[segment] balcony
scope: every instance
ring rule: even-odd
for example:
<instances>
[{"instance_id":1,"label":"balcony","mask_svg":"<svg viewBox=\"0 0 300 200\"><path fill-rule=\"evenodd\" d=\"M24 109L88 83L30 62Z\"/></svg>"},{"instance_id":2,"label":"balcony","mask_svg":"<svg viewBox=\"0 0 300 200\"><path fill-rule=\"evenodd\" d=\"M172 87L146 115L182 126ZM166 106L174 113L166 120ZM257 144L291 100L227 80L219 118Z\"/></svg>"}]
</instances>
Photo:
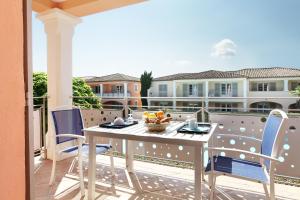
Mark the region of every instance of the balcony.
<instances>
[{"instance_id":1,"label":"balcony","mask_svg":"<svg viewBox=\"0 0 300 200\"><path fill-rule=\"evenodd\" d=\"M135 161L135 167L137 172L135 177L127 175L125 169L125 159L121 158L115 158L116 174L115 185L111 187L111 181L109 165L109 158L106 156L99 156L97 159L97 175L96 198L105 200L112 199L117 199L121 200L130 199L169 199L182 200L187 199L194 200L193 187L193 178L194 170L186 168L182 168L151 163L147 162ZM58 170L59 174L54 185L51 187L48 186L49 178L47 175L51 173L51 161L41 161L37 158L36 165L37 169L35 174L36 184L35 188L37 200L45 199L74 200L81 200L80 191L78 187L78 174L75 167L70 167L76 161L72 159L68 159L60 162L58 166ZM218 188L216 192L217 199L247 199L251 200L258 199L265 199L263 187L259 184L227 177L219 177L218 184ZM292 200L297 199L300 195L299 187L297 187L281 184L276 184L276 197L281 200L286 199ZM203 187L204 189L203 199L208 199L209 191L207 187ZM87 178L87 169L84 173ZM86 180L86 186L88 180Z\"/></svg>"},{"instance_id":2,"label":"balcony","mask_svg":"<svg viewBox=\"0 0 300 200\"><path fill-rule=\"evenodd\" d=\"M135 159L135 167L136 175L128 174L125 169L124 149L124 141L120 139L114 139L112 145L114 149L116 176L112 179L109 164L109 157L105 155L101 155L97 156L96 186L96 198L101 199L194 199L194 178L193 161L194 149L189 146L168 145L160 143L142 142L137 141L133 143ZM300 195L299 184L300 186L300 175L299 171L300 161L298 158L298 148L299 134L295 134L300 128L299 120L300 116L297 114L291 114L286 127L284 143L281 146L281 163L276 166L276 199L297 199ZM48 186L52 161L48 160L44 160L39 156L35 158L35 171L36 187L35 185L37 199L81 199L78 184L77 160L72 158L66 159L58 163L57 177L53 186ZM228 135L235 134L252 138L261 138L266 114L249 112L220 112L212 111L217 108L207 108L210 110L209 117L210 122L219 123L216 132L219 134ZM218 199L265 199L265 194L261 184L222 176L218 178L216 195ZM123 117L123 108L121 109L83 109L82 113L86 127L95 126L106 121L113 121L116 116ZM236 148L258 152L260 148L258 144L239 138L235 139L217 136L213 137L213 141L216 146L223 147ZM184 120L189 116L196 116L200 122L201 120L200 106L197 111L186 112L178 111L173 111L170 105L168 113L175 121L180 121ZM209 199L209 190L206 182L203 184L203 199ZM143 114L143 110L132 110L133 117L136 119L141 119ZM88 182L87 175L87 163L84 167L86 191ZM229 156L241 158L241 154L233 153ZM204 166L207 162L207 152L205 152L204 159ZM105 139L101 138L98 142L103 143L109 142ZM113 179L115 185L110 184ZM251 157L245 157L251 160Z\"/></svg>"},{"instance_id":3,"label":"balcony","mask_svg":"<svg viewBox=\"0 0 300 200\"><path fill-rule=\"evenodd\" d=\"M97 96L103 98L109 98L107 99L112 98L123 98L125 97L124 93L121 93L113 92L111 93L104 93L103 92L102 97L100 93L96 93ZM131 97L131 93L129 92L127 92L127 97Z\"/></svg>"}]
</instances>

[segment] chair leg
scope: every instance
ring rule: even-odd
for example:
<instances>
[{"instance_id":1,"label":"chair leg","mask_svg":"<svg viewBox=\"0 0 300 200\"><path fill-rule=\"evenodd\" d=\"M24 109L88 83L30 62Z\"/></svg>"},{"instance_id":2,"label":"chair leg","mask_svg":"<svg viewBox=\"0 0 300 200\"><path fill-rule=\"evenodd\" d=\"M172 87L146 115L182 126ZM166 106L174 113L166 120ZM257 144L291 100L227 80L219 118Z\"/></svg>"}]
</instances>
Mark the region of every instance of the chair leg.
<instances>
[{"instance_id":1,"label":"chair leg","mask_svg":"<svg viewBox=\"0 0 300 200\"><path fill-rule=\"evenodd\" d=\"M79 154L78 152L78 165L79 171L80 185L81 195L82 197L85 196L84 178L83 171L83 165L81 149L82 147L80 146L82 146L80 143L78 150Z\"/></svg>"},{"instance_id":2,"label":"chair leg","mask_svg":"<svg viewBox=\"0 0 300 200\"><path fill-rule=\"evenodd\" d=\"M211 179L212 177L211 183L212 181L211 185L210 198L210 200L214 200L214 195L216 180L216 176L214 175L210 175L212 176Z\"/></svg>"},{"instance_id":3,"label":"chair leg","mask_svg":"<svg viewBox=\"0 0 300 200\"><path fill-rule=\"evenodd\" d=\"M267 184L263 183L264 191L265 191L266 199L270 199L269 193L268 189Z\"/></svg>"},{"instance_id":4,"label":"chair leg","mask_svg":"<svg viewBox=\"0 0 300 200\"><path fill-rule=\"evenodd\" d=\"M52 166L51 175L49 183L50 186L53 185L55 178L56 163L56 159L57 158L53 157L53 161Z\"/></svg>"},{"instance_id":5,"label":"chair leg","mask_svg":"<svg viewBox=\"0 0 300 200\"><path fill-rule=\"evenodd\" d=\"M110 153L110 159L111 167L111 171L113 178L115 175L115 171L114 162L113 153L110 149L109 155Z\"/></svg>"},{"instance_id":6,"label":"chair leg","mask_svg":"<svg viewBox=\"0 0 300 200\"><path fill-rule=\"evenodd\" d=\"M270 200L275 200L275 189L274 180L270 180Z\"/></svg>"}]
</instances>

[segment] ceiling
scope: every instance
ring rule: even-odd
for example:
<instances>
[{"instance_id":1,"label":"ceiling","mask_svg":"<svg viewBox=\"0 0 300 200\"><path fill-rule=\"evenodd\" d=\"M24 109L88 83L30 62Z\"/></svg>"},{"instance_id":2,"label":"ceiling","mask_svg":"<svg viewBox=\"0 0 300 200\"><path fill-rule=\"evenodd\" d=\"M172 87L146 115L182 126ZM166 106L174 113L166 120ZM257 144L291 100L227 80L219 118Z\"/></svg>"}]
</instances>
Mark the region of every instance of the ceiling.
<instances>
[{"instance_id":1,"label":"ceiling","mask_svg":"<svg viewBox=\"0 0 300 200\"><path fill-rule=\"evenodd\" d=\"M39 13L48 10L52 8L58 8L63 10L75 16L81 17L101 12L134 4L146 1L147 0L32 0L32 10Z\"/></svg>"}]
</instances>

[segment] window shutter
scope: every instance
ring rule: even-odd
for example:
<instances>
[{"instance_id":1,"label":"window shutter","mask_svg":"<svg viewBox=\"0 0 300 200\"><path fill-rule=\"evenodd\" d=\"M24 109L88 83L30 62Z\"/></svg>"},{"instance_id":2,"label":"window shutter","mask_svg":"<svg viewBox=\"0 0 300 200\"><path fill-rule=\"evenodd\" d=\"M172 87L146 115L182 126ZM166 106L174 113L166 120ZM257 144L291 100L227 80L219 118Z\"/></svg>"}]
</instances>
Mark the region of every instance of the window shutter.
<instances>
[{"instance_id":1,"label":"window shutter","mask_svg":"<svg viewBox=\"0 0 300 200\"><path fill-rule=\"evenodd\" d=\"M203 84L198 84L197 87L198 93L198 97L202 97L203 95Z\"/></svg>"},{"instance_id":2,"label":"window shutter","mask_svg":"<svg viewBox=\"0 0 300 200\"><path fill-rule=\"evenodd\" d=\"M114 84L112 87L112 93L118 92L117 91L116 86Z\"/></svg>"},{"instance_id":3,"label":"window shutter","mask_svg":"<svg viewBox=\"0 0 300 200\"><path fill-rule=\"evenodd\" d=\"M269 84L269 91L276 91L276 82L272 82L270 83Z\"/></svg>"},{"instance_id":4,"label":"window shutter","mask_svg":"<svg viewBox=\"0 0 300 200\"><path fill-rule=\"evenodd\" d=\"M188 95L188 84L183 84L183 97L187 97Z\"/></svg>"},{"instance_id":5,"label":"window shutter","mask_svg":"<svg viewBox=\"0 0 300 200\"><path fill-rule=\"evenodd\" d=\"M257 91L257 83L251 83L251 87L250 90L253 91Z\"/></svg>"},{"instance_id":6,"label":"window shutter","mask_svg":"<svg viewBox=\"0 0 300 200\"><path fill-rule=\"evenodd\" d=\"M220 88L221 90L220 86L221 87L220 83L215 83L215 95L216 97L220 97Z\"/></svg>"},{"instance_id":7,"label":"window shutter","mask_svg":"<svg viewBox=\"0 0 300 200\"><path fill-rule=\"evenodd\" d=\"M232 95L233 97L237 97L238 95L238 83L232 83Z\"/></svg>"}]
</instances>

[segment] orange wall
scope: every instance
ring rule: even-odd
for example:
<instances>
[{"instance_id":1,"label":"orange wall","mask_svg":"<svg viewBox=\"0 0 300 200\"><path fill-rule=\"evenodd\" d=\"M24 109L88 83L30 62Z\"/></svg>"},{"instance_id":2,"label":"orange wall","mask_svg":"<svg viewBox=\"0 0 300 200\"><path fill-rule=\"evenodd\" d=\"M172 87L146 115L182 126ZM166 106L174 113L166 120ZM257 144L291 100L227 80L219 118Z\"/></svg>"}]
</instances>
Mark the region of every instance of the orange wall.
<instances>
[{"instance_id":1,"label":"orange wall","mask_svg":"<svg viewBox=\"0 0 300 200\"><path fill-rule=\"evenodd\" d=\"M24 136L25 130L25 117L24 113L25 109L24 81L23 70L23 40L22 7L22 0L0 0L0 73L0 126L0 150L1 154L0 159L0 189L1 193L0 199L7 200L20 200L25 199L25 140Z\"/></svg>"}]
</instances>

